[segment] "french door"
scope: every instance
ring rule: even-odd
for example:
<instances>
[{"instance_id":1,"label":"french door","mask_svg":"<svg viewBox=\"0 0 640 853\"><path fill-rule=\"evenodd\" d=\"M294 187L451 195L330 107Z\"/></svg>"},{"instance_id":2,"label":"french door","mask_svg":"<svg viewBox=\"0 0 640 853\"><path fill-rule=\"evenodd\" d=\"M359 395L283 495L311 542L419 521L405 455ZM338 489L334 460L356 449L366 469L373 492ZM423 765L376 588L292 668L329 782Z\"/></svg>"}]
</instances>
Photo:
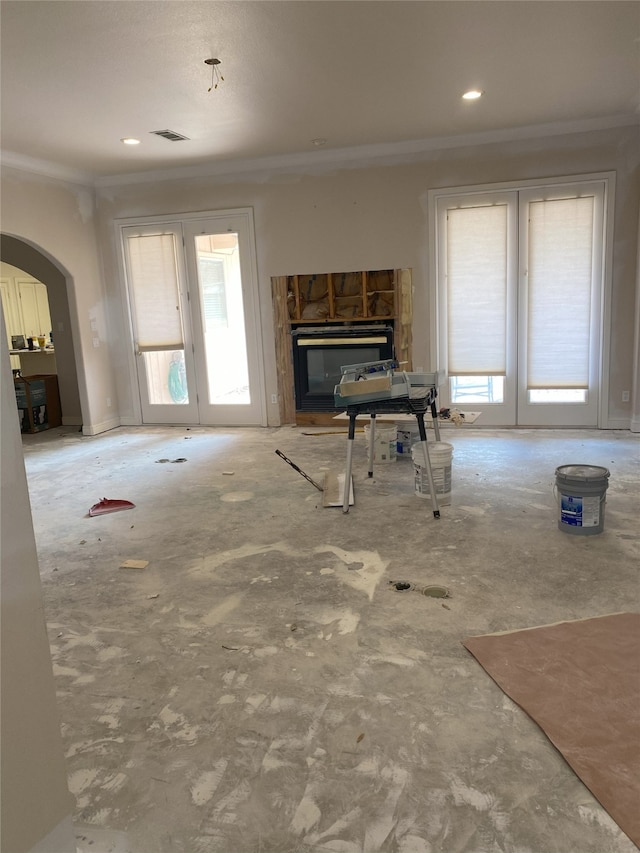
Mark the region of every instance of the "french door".
<instances>
[{"instance_id":1,"label":"french door","mask_svg":"<svg viewBox=\"0 0 640 853\"><path fill-rule=\"evenodd\" d=\"M251 211L234 211L200 217L182 217L175 222L161 221L122 227L124 262L130 302L137 377L143 423L162 424L262 425L266 423L263 373L261 367L261 342L253 227Z\"/></svg>"},{"instance_id":2,"label":"french door","mask_svg":"<svg viewBox=\"0 0 640 853\"><path fill-rule=\"evenodd\" d=\"M597 426L599 410L606 187L606 179L484 192L443 193L435 199L438 295L439 362L449 375L449 385L441 394L444 404L483 411L483 424L501 426Z\"/></svg>"}]
</instances>

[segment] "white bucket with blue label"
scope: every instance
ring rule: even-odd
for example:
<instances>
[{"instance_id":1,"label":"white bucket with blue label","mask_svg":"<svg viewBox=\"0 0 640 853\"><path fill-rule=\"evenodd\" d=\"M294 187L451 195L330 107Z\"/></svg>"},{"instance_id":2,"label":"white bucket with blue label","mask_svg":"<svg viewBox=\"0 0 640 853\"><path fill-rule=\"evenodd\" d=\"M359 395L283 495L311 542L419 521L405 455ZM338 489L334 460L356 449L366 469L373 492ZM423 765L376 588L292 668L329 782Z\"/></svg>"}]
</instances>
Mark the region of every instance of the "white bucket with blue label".
<instances>
[{"instance_id":1,"label":"white bucket with blue label","mask_svg":"<svg viewBox=\"0 0 640 853\"><path fill-rule=\"evenodd\" d=\"M577 464L560 466L556 470L556 494L559 512L558 527L561 531L576 535L594 535L603 532L606 497L610 472L605 467Z\"/></svg>"},{"instance_id":2,"label":"white bucket with blue label","mask_svg":"<svg viewBox=\"0 0 640 853\"><path fill-rule=\"evenodd\" d=\"M411 452L413 444L420 440L419 429L416 424L402 423L397 423L397 457L411 459Z\"/></svg>"}]
</instances>

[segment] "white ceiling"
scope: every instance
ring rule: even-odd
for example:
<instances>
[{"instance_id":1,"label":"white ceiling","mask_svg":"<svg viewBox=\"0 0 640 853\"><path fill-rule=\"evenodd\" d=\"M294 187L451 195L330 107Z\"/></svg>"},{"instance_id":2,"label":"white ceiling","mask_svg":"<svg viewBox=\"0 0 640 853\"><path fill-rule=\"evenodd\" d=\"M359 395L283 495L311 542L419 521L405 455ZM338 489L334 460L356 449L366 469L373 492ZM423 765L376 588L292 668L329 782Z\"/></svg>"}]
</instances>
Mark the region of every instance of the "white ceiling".
<instances>
[{"instance_id":1,"label":"white ceiling","mask_svg":"<svg viewBox=\"0 0 640 853\"><path fill-rule=\"evenodd\" d=\"M270 164L358 157L373 153L410 152L430 147L637 123L640 116L640 2L585 2L462 0L355 0L257 0L2 0L0 7L1 43L1 141L3 162L18 165L41 160L97 178L186 167L232 171L263 157ZM224 81L210 93L211 70L203 60L218 57ZM190 138L172 143L149 133L167 128ZM472 86L486 92L478 102L462 102L461 94ZM127 135L143 141L134 149L119 142ZM310 142L319 136L328 142L319 149Z\"/></svg>"}]
</instances>

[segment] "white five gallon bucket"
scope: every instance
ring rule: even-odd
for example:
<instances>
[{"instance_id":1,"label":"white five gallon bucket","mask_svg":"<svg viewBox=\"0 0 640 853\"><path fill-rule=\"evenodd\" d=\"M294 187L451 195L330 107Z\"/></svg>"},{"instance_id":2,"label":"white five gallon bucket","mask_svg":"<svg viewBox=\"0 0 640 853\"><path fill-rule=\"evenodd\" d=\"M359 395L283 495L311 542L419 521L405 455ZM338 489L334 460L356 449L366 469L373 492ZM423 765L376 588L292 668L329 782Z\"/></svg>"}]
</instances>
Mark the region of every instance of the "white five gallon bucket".
<instances>
[{"instance_id":1,"label":"white five gallon bucket","mask_svg":"<svg viewBox=\"0 0 640 853\"><path fill-rule=\"evenodd\" d=\"M405 423L399 423L397 426L397 450L398 458L411 458L411 451L413 444L419 441L419 429L416 423L413 425Z\"/></svg>"},{"instance_id":2,"label":"white five gallon bucket","mask_svg":"<svg viewBox=\"0 0 640 853\"><path fill-rule=\"evenodd\" d=\"M437 499L440 505L451 504L452 475L452 462L453 446L446 442L427 442L427 447ZM415 494L420 497L431 498L428 476L428 472L424 466L424 460L422 444L418 443L412 446L412 458L414 465L414 472Z\"/></svg>"},{"instance_id":3,"label":"white five gallon bucket","mask_svg":"<svg viewBox=\"0 0 640 853\"><path fill-rule=\"evenodd\" d=\"M397 457L397 427L393 424L376 422L374 434L374 463L395 462ZM369 449L370 446L370 425L364 425L365 440Z\"/></svg>"},{"instance_id":4,"label":"white five gallon bucket","mask_svg":"<svg viewBox=\"0 0 640 853\"><path fill-rule=\"evenodd\" d=\"M558 528L565 532L576 535L592 535L601 533L604 527L604 521L606 494L610 472L605 467L578 464L561 466L556 469L556 493L559 511Z\"/></svg>"}]
</instances>

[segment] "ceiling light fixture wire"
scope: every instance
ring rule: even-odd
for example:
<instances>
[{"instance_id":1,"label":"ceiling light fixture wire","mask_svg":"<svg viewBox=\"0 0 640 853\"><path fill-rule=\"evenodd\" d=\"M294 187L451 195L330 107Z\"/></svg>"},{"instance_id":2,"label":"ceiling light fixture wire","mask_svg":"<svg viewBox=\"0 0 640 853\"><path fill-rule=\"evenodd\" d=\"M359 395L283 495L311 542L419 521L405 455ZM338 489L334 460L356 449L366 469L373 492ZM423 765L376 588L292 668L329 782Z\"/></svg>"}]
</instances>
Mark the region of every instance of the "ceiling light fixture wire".
<instances>
[{"instance_id":1,"label":"ceiling light fixture wire","mask_svg":"<svg viewBox=\"0 0 640 853\"><path fill-rule=\"evenodd\" d=\"M218 88L219 83L224 81L224 77L220 73L217 66L220 64L220 60L216 58L210 58L205 60L204 59L204 63L211 66L212 72L211 81L211 85L208 90L209 93L214 89Z\"/></svg>"}]
</instances>

